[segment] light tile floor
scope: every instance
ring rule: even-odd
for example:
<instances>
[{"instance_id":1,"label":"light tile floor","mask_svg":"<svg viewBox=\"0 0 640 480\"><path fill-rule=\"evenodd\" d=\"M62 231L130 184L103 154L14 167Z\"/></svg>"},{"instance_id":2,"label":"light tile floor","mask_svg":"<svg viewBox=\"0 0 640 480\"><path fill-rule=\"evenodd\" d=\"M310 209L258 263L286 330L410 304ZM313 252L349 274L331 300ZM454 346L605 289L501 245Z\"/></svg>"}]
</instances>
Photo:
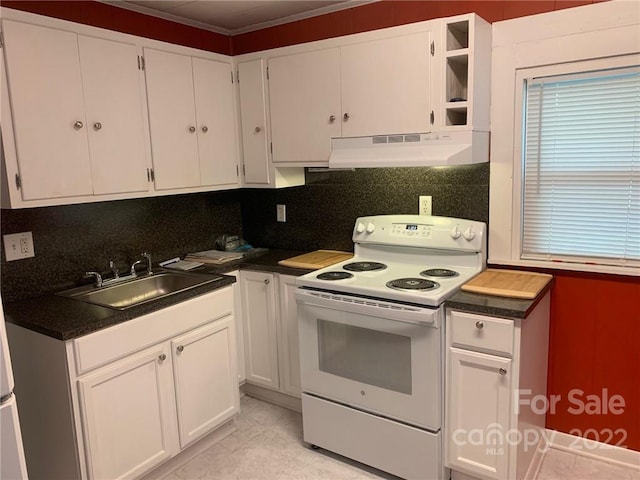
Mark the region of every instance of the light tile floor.
<instances>
[{"instance_id":1,"label":"light tile floor","mask_svg":"<svg viewBox=\"0 0 640 480\"><path fill-rule=\"evenodd\" d=\"M299 413L246 396L241 403L242 411L237 420L237 431L164 477L163 480L344 480L377 479L392 480L398 478L325 451L308 449L302 442L302 419ZM640 473L551 448L546 454L537 480L640 480Z\"/></svg>"}]
</instances>

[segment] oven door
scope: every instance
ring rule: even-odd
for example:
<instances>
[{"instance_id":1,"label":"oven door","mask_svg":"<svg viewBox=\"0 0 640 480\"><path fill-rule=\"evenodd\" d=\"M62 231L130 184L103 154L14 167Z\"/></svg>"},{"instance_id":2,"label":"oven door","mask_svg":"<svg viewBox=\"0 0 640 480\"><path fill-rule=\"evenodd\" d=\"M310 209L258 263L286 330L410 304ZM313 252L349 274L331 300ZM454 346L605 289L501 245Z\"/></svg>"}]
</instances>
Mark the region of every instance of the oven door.
<instances>
[{"instance_id":1,"label":"oven door","mask_svg":"<svg viewBox=\"0 0 640 480\"><path fill-rule=\"evenodd\" d=\"M436 432L441 428L442 366L442 308L430 309L359 298L346 295L298 289L297 293L302 387L304 392Z\"/></svg>"}]
</instances>

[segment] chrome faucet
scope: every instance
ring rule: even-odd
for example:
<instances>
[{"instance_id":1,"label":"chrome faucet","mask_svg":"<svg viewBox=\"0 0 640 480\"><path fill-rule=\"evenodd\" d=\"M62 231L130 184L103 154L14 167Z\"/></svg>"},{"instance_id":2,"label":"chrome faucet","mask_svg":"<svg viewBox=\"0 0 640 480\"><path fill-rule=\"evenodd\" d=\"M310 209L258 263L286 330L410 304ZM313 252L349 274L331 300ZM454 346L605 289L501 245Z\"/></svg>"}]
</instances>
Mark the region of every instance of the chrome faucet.
<instances>
[{"instance_id":1,"label":"chrome faucet","mask_svg":"<svg viewBox=\"0 0 640 480\"><path fill-rule=\"evenodd\" d=\"M99 288L103 286L103 280L101 274L95 271L89 271L85 273L85 277L95 276L95 281L94 285Z\"/></svg>"},{"instance_id":2,"label":"chrome faucet","mask_svg":"<svg viewBox=\"0 0 640 480\"><path fill-rule=\"evenodd\" d=\"M147 274L149 275L153 274L152 269L151 255L145 252L140 255L146 259L147 267ZM137 260L131 265L130 274L135 277L136 273L135 267L140 264L144 264L144 260Z\"/></svg>"}]
</instances>

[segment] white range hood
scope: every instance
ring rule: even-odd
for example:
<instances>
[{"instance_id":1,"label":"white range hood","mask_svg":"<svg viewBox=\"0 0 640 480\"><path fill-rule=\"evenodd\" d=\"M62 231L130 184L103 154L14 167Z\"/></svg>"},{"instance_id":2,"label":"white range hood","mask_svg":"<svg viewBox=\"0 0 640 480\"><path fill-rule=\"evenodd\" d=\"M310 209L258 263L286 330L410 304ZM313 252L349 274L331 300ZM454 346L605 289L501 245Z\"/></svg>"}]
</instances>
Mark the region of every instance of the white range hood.
<instances>
[{"instance_id":1,"label":"white range hood","mask_svg":"<svg viewBox=\"0 0 640 480\"><path fill-rule=\"evenodd\" d=\"M389 135L381 135L366 137L336 138L332 139L332 149L329 161L329 168L356 168L437 166L456 165L487 162L489 158L489 132L467 131Z\"/></svg>"}]
</instances>

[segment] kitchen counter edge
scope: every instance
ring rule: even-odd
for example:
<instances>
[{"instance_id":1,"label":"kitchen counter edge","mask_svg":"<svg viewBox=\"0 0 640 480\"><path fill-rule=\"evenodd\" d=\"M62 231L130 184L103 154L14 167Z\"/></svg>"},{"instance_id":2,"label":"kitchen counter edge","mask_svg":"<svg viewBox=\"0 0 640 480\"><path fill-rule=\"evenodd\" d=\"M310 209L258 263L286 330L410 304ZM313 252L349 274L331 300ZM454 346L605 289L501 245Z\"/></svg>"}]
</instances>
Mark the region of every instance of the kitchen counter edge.
<instances>
[{"instance_id":1,"label":"kitchen counter edge","mask_svg":"<svg viewBox=\"0 0 640 480\"><path fill-rule=\"evenodd\" d=\"M551 279L543 289L538 294L534 299L521 299L496 296L467 292L461 290L444 302L447 309L453 309L471 313L483 314L496 317L516 319L526 319L536 306L552 288L555 280Z\"/></svg>"}]
</instances>

